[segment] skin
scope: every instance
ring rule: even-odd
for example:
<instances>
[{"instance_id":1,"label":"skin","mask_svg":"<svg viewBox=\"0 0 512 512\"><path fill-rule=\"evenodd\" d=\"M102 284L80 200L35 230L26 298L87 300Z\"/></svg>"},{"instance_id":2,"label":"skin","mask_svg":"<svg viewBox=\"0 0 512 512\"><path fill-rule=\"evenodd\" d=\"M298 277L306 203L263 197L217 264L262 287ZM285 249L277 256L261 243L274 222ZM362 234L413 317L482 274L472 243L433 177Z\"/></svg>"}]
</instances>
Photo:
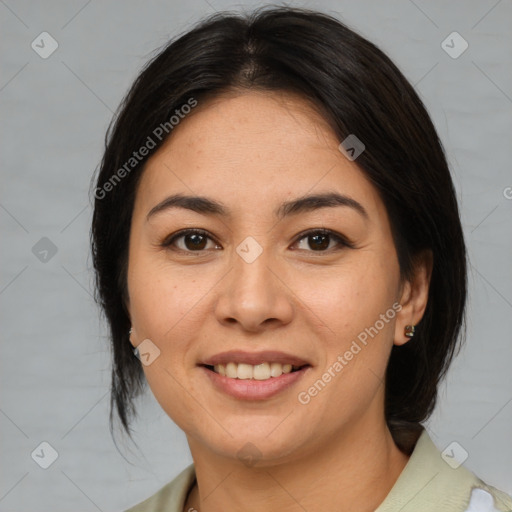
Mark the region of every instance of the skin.
<instances>
[{"instance_id":1,"label":"skin","mask_svg":"<svg viewBox=\"0 0 512 512\"><path fill-rule=\"evenodd\" d=\"M413 279L402 282L386 209L375 188L358 168L338 150L339 141L322 118L302 99L288 94L246 91L224 95L199 106L174 129L173 134L148 162L137 191L130 234L127 305L133 325L131 341L134 346L149 338L160 350L160 356L143 369L152 392L169 417L186 433L196 470L197 484L189 495L184 510L195 509L202 512L238 511L373 510L383 501L409 459L395 446L384 417L384 373L392 346L412 342L404 334L405 325L419 323L426 305L431 266L427 258L419 259ZM301 357L312 365L301 381L273 398L257 402L235 399L215 389L197 362L232 348L249 351L279 350ZM401 304L401 310L306 406L298 402L297 393L308 389L349 347L358 334L375 323L395 303ZM277 219L273 212L280 204L308 194L332 191L349 196L365 207L367 218L349 206L326 207ZM232 211L229 217L198 213L180 207L164 210L147 218L148 212L167 197L177 193L205 196L221 202ZM328 249L316 250L315 241L298 233L325 227L349 238L355 247L340 246L331 238ZM161 245L170 235L185 228L200 228L210 234L201 253L184 236L169 248ZM249 265L235 250L248 235L261 245L262 254ZM253 466L246 465L236 455L248 441L258 448L260 457Z\"/></svg>"}]
</instances>

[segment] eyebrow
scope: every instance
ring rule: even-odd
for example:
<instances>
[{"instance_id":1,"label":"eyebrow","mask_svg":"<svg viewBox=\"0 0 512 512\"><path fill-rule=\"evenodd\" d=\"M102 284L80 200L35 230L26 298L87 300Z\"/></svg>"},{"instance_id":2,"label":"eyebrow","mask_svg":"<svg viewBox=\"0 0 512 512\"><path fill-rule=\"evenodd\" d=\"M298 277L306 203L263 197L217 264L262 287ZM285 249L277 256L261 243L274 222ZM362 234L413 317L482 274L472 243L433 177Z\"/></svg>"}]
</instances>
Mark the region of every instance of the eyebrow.
<instances>
[{"instance_id":1,"label":"eyebrow","mask_svg":"<svg viewBox=\"0 0 512 512\"><path fill-rule=\"evenodd\" d=\"M314 194L301 197L294 200L283 202L274 212L275 216L279 219L292 215L314 211L321 208L342 206L351 208L357 212L366 219L370 218L367 211L358 201L348 196L333 192L327 193ZM151 209L147 215L147 220L158 213L174 208L181 208L190 210L205 215L215 215L225 217L229 217L231 214L230 210L222 203L204 196L192 196L180 194L176 194L166 198Z\"/></svg>"}]
</instances>

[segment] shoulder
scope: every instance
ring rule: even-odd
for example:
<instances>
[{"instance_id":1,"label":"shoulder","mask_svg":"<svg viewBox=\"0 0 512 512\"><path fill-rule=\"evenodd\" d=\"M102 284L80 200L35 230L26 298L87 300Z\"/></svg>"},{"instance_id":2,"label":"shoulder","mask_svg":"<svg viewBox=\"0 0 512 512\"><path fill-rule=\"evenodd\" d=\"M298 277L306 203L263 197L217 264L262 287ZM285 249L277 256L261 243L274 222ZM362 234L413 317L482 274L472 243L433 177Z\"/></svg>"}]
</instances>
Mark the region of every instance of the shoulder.
<instances>
[{"instance_id":1,"label":"shoulder","mask_svg":"<svg viewBox=\"0 0 512 512\"><path fill-rule=\"evenodd\" d=\"M424 429L417 442L406 466L385 499L375 512L432 512L512 512L512 498L506 494L485 483L465 467L455 461L453 452L444 451L442 454Z\"/></svg>"},{"instance_id":2,"label":"shoulder","mask_svg":"<svg viewBox=\"0 0 512 512\"><path fill-rule=\"evenodd\" d=\"M163 510L167 512L182 512L188 494L195 481L195 469L193 463L186 468L174 479L154 494L142 502L124 512L159 512Z\"/></svg>"}]
</instances>

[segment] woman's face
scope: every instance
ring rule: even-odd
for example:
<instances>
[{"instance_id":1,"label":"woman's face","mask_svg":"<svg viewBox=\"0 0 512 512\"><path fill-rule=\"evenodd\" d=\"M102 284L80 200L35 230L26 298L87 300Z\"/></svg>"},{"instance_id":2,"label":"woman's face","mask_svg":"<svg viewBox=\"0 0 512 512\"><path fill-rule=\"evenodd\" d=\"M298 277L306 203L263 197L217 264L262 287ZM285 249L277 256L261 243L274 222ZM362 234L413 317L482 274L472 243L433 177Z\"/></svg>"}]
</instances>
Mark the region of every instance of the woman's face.
<instances>
[{"instance_id":1,"label":"woman's face","mask_svg":"<svg viewBox=\"0 0 512 512\"><path fill-rule=\"evenodd\" d=\"M400 312L403 288L387 214L378 193L355 164L338 150L339 142L325 123L303 100L286 94L252 92L222 97L198 107L174 129L172 136L147 163L137 191L130 236L128 280L129 310L133 326L132 343L141 346L143 369L153 393L167 414L183 429L192 445L224 457L253 456L272 464L314 453L334 435L341 436L384 426L384 373L393 342L404 343L403 327L410 322L405 306ZM200 197L204 200L169 201L174 196ZM204 365L224 362L218 373ZM289 364L302 369L288 374ZM200 233L182 233L187 229L197 229ZM311 195L330 197L306 200Z\"/></svg>"}]
</instances>

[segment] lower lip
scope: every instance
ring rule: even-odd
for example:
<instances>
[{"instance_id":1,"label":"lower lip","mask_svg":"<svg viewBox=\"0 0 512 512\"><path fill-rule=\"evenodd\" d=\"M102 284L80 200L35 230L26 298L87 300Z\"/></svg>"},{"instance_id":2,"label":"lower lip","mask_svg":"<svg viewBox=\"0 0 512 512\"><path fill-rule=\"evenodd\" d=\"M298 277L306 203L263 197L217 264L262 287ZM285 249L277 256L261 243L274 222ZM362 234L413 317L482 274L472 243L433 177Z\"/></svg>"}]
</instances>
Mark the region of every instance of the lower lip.
<instances>
[{"instance_id":1,"label":"lower lip","mask_svg":"<svg viewBox=\"0 0 512 512\"><path fill-rule=\"evenodd\" d=\"M272 377L266 380L246 379L236 379L223 376L201 365L202 369L207 375L215 387L225 393L238 399L253 400L262 400L270 398L274 396L297 383L311 367L307 366L297 371L284 374L278 377Z\"/></svg>"}]
</instances>

